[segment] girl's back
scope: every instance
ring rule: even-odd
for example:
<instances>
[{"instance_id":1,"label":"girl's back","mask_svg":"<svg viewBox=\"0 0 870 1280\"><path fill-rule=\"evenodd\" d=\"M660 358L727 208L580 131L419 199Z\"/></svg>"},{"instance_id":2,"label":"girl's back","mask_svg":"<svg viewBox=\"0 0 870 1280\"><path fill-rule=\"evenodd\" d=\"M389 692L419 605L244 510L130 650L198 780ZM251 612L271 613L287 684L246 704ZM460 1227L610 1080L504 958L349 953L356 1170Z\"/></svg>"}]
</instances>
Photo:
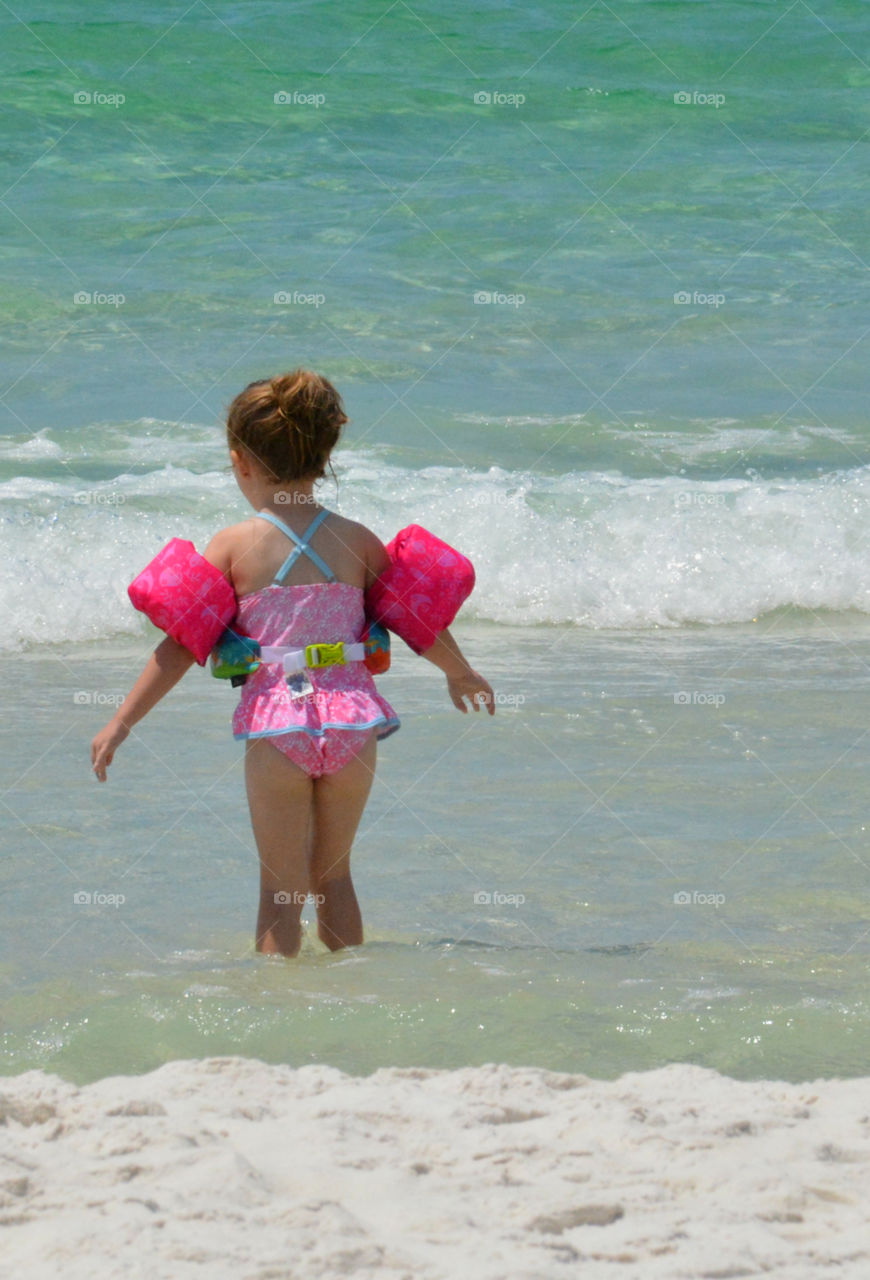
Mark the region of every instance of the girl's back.
<instances>
[{"instance_id":1,"label":"girl's back","mask_svg":"<svg viewBox=\"0 0 870 1280\"><path fill-rule=\"evenodd\" d=\"M219 536L230 566L229 577L238 599L269 586L286 560L290 548L286 534L270 523L255 516L223 530ZM387 560L380 541L365 526L331 512L313 533L309 545L329 567L337 580L364 590L386 569ZM280 519L299 536L303 537L320 508L304 503L288 503L286 511L281 510ZM308 556L300 555L284 579L284 585L291 586L325 582L325 576Z\"/></svg>"}]
</instances>

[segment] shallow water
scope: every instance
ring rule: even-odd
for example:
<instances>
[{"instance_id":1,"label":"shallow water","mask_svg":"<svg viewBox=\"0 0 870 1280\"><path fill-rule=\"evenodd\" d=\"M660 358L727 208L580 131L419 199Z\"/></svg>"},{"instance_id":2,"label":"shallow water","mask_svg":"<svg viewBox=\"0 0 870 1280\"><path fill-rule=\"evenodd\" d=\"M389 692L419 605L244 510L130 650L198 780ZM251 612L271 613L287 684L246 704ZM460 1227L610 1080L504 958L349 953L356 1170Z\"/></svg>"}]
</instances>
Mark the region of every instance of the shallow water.
<instances>
[{"instance_id":1,"label":"shallow water","mask_svg":"<svg viewBox=\"0 0 870 1280\"><path fill-rule=\"evenodd\" d=\"M498 688L496 720L460 716L448 705L437 673L420 674L410 653L381 681L405 721L401 733L381 746L378 776L353 857L368 939L364 948L332 956L310 934L297 962L257 956L252 949L257 867L243 794L242 748L228 737L232 692L195 669L120 750L104 787L87 776L87 743L104 717L97 690L122 687L134 655L117 645L101 659L78 646L19 663L28 724L16 730L6 801L18 821L16 846L4 863L4 898L11 916L2 952L6 983L5 1070L41 1065L81 1079L146 1069L169 1057L236 1052L291 1063L325 1060L357 1073L392 1063L450 1066L497 1059L606 1076L678 1059L700 1062L739 1076L808 1077L866 1071L870 856L863 803L868 758L867 688L870 630L863 620L809 623L778 615L755 627L637 635L468 627L462 637Z\"/></svg>"},{"instance_id":2,"label":"shallow water","mask_svg":"<svg viewBox=\"0 0 870 1280\"><path fill-rule=\"evenodd\" d=\"M866 1073L870 891L866 807L870 585L870 456L866 408L866 6L622 1L581 11L564 1L494 8L311 4L192 5L80 6L57 0L22 20L0 12L6 146L0 165L5 342L0 357L0 486L4 773L2 970L4 1069L44 1066L81 1080L201 1053L246 1053L281 1062L325 1060L357 1072L392 1063L451 1065L495 1059L606 1075L683 1058L746 1077ZM251 952L256 870L228 689L193 671L123 747L105 788L89 776L88 742L128 688L157 636L130 607L125 585L172 535L203 543L248 512L227 471L221 414L247 380L303 363L324 371L342 390L351 420L322 500L389 537L413 519L469 553L479 578L457 633L502 697L495 723L456 715L432 673L401 652L383 686L405 725L385 746L354 860L369 942L353 954L330 956L311 938L294 964Z\"/></svg>"}]
</instances>

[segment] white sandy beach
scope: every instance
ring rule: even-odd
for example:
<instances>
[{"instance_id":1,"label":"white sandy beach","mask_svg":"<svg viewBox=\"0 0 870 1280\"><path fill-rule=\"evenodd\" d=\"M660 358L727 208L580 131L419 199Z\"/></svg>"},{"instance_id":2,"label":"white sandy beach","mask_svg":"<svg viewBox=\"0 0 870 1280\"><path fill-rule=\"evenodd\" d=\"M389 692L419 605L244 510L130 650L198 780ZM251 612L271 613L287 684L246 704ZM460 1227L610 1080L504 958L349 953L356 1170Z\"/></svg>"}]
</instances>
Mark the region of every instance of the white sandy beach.
<instances>
[{"instance_id":1,"label":"white sandy beach","mask_svg":"<svg viewBox=\"0 0 870 1280\"><path fill-rule=\"evenodd\" d=\"M112 1076L80 1089L40 1070L0 1080L0 1265L7 1280L216 1277L237 1280L304 1280L321 1277L543 1280L544 1276L702 1278L870 1276L870 1232L866 1196L870 1141L870 1093L867 1078L798 1084L735 1081L708 1069L681 1064L610 1081L497 1065L456 1070L384 1069L360 1079L323 1065L292 1069L235 1057L172 1062L145 1076Z\"/></svg>"}]
</instances>

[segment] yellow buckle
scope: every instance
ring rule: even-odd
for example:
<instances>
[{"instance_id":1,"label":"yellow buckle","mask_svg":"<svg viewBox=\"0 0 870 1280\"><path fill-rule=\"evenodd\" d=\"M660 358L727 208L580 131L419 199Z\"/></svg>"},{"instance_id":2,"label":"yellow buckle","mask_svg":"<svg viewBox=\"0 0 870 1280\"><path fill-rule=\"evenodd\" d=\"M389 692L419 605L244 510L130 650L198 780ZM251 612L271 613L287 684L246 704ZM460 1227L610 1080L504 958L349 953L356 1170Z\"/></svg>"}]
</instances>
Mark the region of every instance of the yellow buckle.
<instances>
[{"instance_id":1,"label":"yellow buckle","mask_svg":"<svg viewBox=\"0 0 870 1280\"><path fill-rule=\"evenodd\" d=\"M344 648L343 642L312 644L305 647L305 667L316 668L334 665L345 665Z\"/></svg>"}]
</instances>

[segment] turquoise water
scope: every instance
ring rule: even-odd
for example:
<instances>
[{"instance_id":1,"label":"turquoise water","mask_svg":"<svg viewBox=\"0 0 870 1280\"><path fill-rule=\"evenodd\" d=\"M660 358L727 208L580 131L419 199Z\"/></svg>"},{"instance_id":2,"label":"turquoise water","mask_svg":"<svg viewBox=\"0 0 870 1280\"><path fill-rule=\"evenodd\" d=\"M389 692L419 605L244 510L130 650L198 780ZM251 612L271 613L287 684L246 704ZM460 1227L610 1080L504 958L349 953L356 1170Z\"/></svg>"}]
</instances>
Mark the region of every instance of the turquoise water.
<instances>
[{"instance_id":1,"label":"turquoise water","mask_svg":"<svg viewBox=\"0 0 870 1280\"><path fill-rule=\"evenodd\" d=\"M291 1063L324 1060L357 1072L390 1063L518 1062L607 1075L680 1058L748 1077L866 1073L870 850L865 829L870 588L870 462L866 416L867 6L704 2L518 6L234 5L44 6L23 22L0 15L6 145L0 166L4 333L0 364L3 649L16 674L4 687L4 1070L43 1066L82 1080L194 1054L240 1052ZM471 554L479 579L457 634L502 696L495 722L459 719L434 673L401 654L384 685L405 726L382 750L378 780L355 853L369 943L356 953L330 957L311 940L293 965L251 953L256 868L228 690L194 671L123 747L104 789L89 777L88 746L156 639L126 600L126 583L171 535L203 541L246 511L226 466L220 423L227 402L248 379L298 364L314 365L339 384L352 420L323 500L388 536L414 519ZM75 903L79 890L125 901Z\"/></svg>"}]
</instances>

